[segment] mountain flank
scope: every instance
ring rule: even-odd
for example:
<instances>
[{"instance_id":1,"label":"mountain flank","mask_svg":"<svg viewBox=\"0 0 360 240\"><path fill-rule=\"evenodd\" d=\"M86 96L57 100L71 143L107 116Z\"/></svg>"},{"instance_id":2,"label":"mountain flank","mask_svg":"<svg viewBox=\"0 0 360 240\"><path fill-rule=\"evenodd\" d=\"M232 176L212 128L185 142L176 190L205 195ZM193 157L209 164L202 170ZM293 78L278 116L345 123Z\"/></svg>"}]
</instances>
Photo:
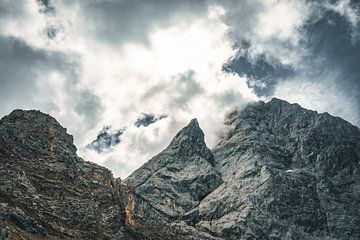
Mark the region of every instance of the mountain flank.
<instances>
[{"instance_id":1,"label":"mountain flank","mask_svg":"<svg viewBox=\"0 0 360 240\"><path fill-rule=\"evenodd\" d=\"M279 99L273 99L267 103L259 102L250 104L243 109L234 111L225 117L226 132L213 149L209 149L204 142L204 134L195 118L180 130L167 147L122 181L113 177L110 171L105 168L83 160L77 156L72 136L52 117L38 111L16 110L0 120L0 239L238 239L242 240L259 239L360 239L360 129L342 119L325 113L318 113Z\"/></svg>"}]
</instances>

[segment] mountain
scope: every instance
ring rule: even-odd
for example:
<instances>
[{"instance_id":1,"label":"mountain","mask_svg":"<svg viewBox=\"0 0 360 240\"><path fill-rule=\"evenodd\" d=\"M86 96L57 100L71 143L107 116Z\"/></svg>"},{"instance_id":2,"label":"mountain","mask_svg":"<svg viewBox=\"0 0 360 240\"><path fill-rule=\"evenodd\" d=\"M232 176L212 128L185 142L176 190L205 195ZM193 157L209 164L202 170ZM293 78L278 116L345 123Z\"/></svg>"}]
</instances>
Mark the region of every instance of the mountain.
<instances>
[{"instance_id":1,"label":"mountain","mask_svg":"<svg viewBox=\"0 0 360 240\"><path fill-rule=\"evenodd\" d=\"M152 230L145 227L136 229L130 228L123 203L124 196L121 190L120 179L114 179L110 171L105 168L83 160L76 155L76 148L73 144L73 139L55 119L38 111L28 111L16 110L0 120L0 239L122 239L126 240L149 239L176 239L175 237L166 233L164 228Z\"/></svg>"},{"instance_id":2,"label":"mountain","mask_svg":"<svg viewBox=\"0 0 360 240\"><path fill-rule=\"evenodd\" d=\"M244 110L232 112L226 119L227 132L210 154L203 140L203 134L197 123L192 122L177 134L166 150L146 163L124 181L133 187L134 213L138 218L147 220L153 224L162 224L161 220L168 222L180 235L200 239L360 239L360 175L359 171L360 149L360 130L342 119L304 109L296 104L290 104L276 98L267 103L261 102L248 105ZM204 194L191 200L189 204L184 204L198 189ZM148 220L150 216L155 216L154 212L158 213L158 223L154 219ZM197 163L193 159L204 159ZM195 188L190 187L196 182Z\"/></svg>"},{"instance_id":3,"label":"mountain","mask_svg":"<svg viewBox=\"0 0 360 240\"><path fill-rule=\"evenodd\" d=\"M124 180L114 179L109 170L97 165L83 160L77 156L73 140L54 118L40 112L16 110L0 121L0 239L199 239L273 239L360 239L360 129L341 119L325 113L320 114L278 99L273 99L267 103L259 102L250 104L243 109L232 112L225 118L226 131L214 148L209 150L204 141L204 134L195 118L175 136L166 149L151 159Z\"/></svg>"}]
</instances>

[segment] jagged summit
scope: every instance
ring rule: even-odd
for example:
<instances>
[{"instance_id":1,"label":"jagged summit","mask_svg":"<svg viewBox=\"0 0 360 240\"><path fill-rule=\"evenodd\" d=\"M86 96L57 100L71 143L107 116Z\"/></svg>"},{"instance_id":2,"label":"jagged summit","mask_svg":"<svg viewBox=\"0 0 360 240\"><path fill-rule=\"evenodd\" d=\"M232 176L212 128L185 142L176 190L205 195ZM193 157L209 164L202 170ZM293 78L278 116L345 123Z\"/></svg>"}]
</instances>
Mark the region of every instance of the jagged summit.
<instances>
[{"instance_id":1,"label":"jagged summit","mask_svg":"<svg viewBox=\"0 0 360 240\"><path fill-rule=\"evenodd\" d=\"M223 140L220 141L219 145L226 141L238 133L263 132L270 132L283 135L287 135L287 137L314 134L318 134L321 132L325 134L332 135L336 138L345 136L353 132L360 132L359 128L344 120L338 117L334 117L327 113L321 113L303 108L297 103L292 104L281 99L273 98L272 100L266 103L262 102L262 101L250 104L240 111L235 111L228 115L226 123L229 127L229 131Z\"/></svg>"},{"instance_id":2,"label":"jagged summit","mask_svg":"<svg viewBox=\"0 0 360 240\"><path fill-rule=\"evenodd\" d=\"M176 154L188 156L193 154L197 154L207 160L211 163L213 163L213 158L210 150L208 149L204 140L204 134L196 118L193 118L189 123L189 124L179 131L171 141L167 148L164 150L174 152L178 153Z\"/></svg>"},{"instance_id":3,"label":"jagged summit","mask_svg":"<svg viewBox=\"0 0 360 240\"><path fill-rule=\"evenodd\" d=\"M166 149L139 168L125 180L126 184L134 189L135 195L140 196L135 208L135 213L146 221L163 222L167 219L173 219L178 217L191 209L198 204L200 200L220 184L221 180L220 176L214 168L214 159L212 153L205 145L203 132L200 128L197 119L192 119L188 125L179 131Z\"/></svg>"},{"instance_id":4,"label":"jagged summit","mask_svg":"<svg viewBox=\"0 0 360 240\"><path fill-rule=\"evenodd\" d=\"M194 119L191 119L189 123L185 128L190 129L197 131L199 128L201 131L197 118L192 118Z\"/></svg>"},{"instance_id":5,"label":"jagged summit","mask_svg":"<svg viewBox=\"0 0 360 240\"><path fill-rule=\"evenodd\" d=\"M191 120L188 125L181 129L175 136L172 140L170 144L171 145L175 144L179 144L184 141L190 141L194 143L198 142L199 141L203 141L204 139L204 134L200 127L198 122L196 118L195 118Z\"/></svg>"}]
</instances>

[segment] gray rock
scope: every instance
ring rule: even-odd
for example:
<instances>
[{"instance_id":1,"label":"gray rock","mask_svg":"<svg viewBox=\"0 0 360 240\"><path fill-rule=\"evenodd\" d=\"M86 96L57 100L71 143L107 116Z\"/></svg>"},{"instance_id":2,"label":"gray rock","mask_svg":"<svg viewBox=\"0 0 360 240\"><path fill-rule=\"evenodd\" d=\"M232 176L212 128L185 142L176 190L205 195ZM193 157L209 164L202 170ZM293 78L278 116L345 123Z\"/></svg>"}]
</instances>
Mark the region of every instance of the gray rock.
<instances>
[{"instance_id":1,"label":"gray rock","mask_svg":"<svg viewBox=\"0 0 360 240\"><path fill-rule=\"evenodd\" d=\"M128 225L122 198L120 181L116 181L109 170L92 163L83 161L76 154L76 148L73 144L73 139L55 119L38 111L29 111L15 110L9 115L0 120L0 239L131 239L168 239L169 234L161 229L152 229L139 226L138 228Z\"/></svg>"},{"instance_id":2,"label":"gray rock","mask_svg":"<svg viewBox=\"0 0 360 240\"><path fill-rule=\"evenodd\" d=\"M209 150L204 141L204 135L195 118L179 132L164 151L151 159L122 182L113 178L109 170L83 160L77 156L73 140L53 117L36 111L25 111L17 110L0 120L0 239L176 239L239 240L262 239L299 239L303 240L338 239L351 240L360 239L360 129L341 119L325 113L321 114L278 99L274 99L267 103L261 102L250 104L245 108L229 114L226 121L227 131L214 149Z\"/></svg>"},{"instance_id":3,"label":"gray rock","mask_svg":"<svg viewBox=\"0 0 360 240\"><path fill-rule=\"evenodd\" d=\"M135 192L138 198L145 198L142 202L135 202L134 210L139 217L152 215L153 208L160 209L158 219L165 218L177 233L183 236L195 236L195 239L345 239L360 239L360 176L359 171L360 149L360 130L342 119L304 109L296 104L290 104L276 98L267 103L261 102L251 104L244 109L229 114L226 123L228 130L224 137L212 151L215 161L210 159L211 169L197 163L203 170L199 176L199 170L191 171L188 166L194 166L194 160L180 161L176 151L166 155L165 161L162 157L168 150L151 160L133 174L126 183L135 185ZM209 190L194 204L188 203L186 207L173 209L166 202L163 194L169 191L173 193L177 182L182 181L182 176L195 176L198 180L206 172L220 174L221 180L211 181L207 180L198 183L205 186L209 183L217 183L207 188ZM194 192L184 184L185 191L176 191L171 202L181 206L182 201ZM168 173L168 163L174 164L181 162L181 167L175 169L183 174L158 174L158 171ZM148 189L160 185L158 196ZM170 176L164 180L159 176ZM172 214L178 218L167 218ZM184 168L188 173L182 173Z\"/></svg>"},{"instance_id":4,"label":"gray rock","mask_svg":"<svg viewBox=\"0 0 360 240\"><path fill-rule=\"evenodd\" d=\"M131 189L134 196L135 205L134 214L147 222L151 221L155 223L178 219L186 213L198 205L203 198L221 184L221 177L214 167L214 158L211 152L206 146L204 139L204 135L198 124L197 120L193 119L190 123L177 134L165 150L147 162L124 181Z\"/></svg>"}]
</instances>

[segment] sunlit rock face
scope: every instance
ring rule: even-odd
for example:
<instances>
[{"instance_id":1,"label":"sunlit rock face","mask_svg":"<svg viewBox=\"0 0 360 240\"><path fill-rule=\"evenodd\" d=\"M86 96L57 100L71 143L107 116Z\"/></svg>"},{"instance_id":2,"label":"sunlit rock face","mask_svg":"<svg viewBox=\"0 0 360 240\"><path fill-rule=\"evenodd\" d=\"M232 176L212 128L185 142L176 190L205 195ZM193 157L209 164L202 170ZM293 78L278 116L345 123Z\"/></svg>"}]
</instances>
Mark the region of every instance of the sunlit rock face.
<instances>
[{"instance_id":1,"label":"sunlit rock face","mask_svg":"<svg viewBox=\"0 0 360 240\"><path fill-rule=\"evenodd\" d=\"M17 110L0 120L0 239L198 239L247 239L360 239L360 130L346 121L325 113L321 114L278 99L274 99L266 103L262 102L253 103L241 110L235 111L228 115L225 123L227 130L212 151L205 145L203 132L195 118L177 133L166 149L151 159L123 181L113 178L111 172L105 168L85 161L78 157L72 139L54 118L40 112Z\"/></svg>"},{"instance_id":2,"label":"sunlit rock face","mask_svg":"<svg viewBox=\"0 0 360 240\"><path fill-rule=\"evenodd\" d=\"M179 150L169 152L169 148L152 159L128 178L125 183L133 186L135 194L135 213L139 219L146 219L157 214L158 221L168 221L179 234L197 239L358 239L360 235L360 176L359 171L360 149L360 130L342 119L304 109L297 105L273 98L269 103L260 102L249 105L245 109L228 114L226 124L229 130L213 150L208 164L195 163L191 157L180 158ZM184 184L181 190L175 188L186 178L190 178L200 179L210 177L204 181L198 181L195 189L189 188L190 184ZM203 189L204 195L191 204L178 205L185 199L197 192L196 189ZM197 145L188 140L187 151L199 149ZM183 135L182 130L173 141ZM156 219L152 219L152 223L156 224ZM199 166L202 170L197 169L194 165ZM181 167L173 168L174 164Z\"/></svg>"}]
</instances>

